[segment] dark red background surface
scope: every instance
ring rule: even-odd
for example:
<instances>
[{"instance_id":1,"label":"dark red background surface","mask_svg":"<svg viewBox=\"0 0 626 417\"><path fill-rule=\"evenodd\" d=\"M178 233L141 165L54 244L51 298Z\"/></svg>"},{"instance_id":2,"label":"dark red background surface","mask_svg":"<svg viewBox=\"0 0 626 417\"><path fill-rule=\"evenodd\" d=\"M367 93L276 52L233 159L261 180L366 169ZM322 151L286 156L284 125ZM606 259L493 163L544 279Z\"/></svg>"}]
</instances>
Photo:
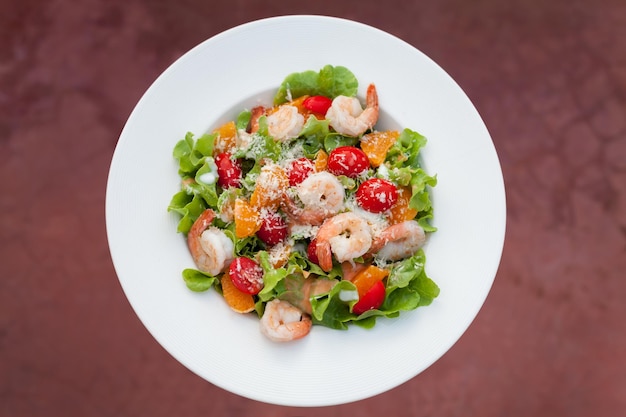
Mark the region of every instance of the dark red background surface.
<instances>
[{"instance_id":1,"label":"dark red background surface","mask_svg":"<svg viewBox=\"0 0 626 417\"><path fill-rule=\"evenodd\" d=\"M0 414L4 416L194 416L203 415L256 416L491 416L623 416L626 411L626 160L626 2L619 0L502 1L498 0L386 1L381 2L317 0L308 4L301 2L218 0L0 1ZM238 397L201 380L168 355L144 329L124 297L109 256L104 221L105 187L110 160L123 124L142 93L164 69L188 49L223 30L254 19L285 14L324 14L354 19L391 32L426 53L454 77L476 105L491 132L501 160L507 190L508 226L502 263L489 298L469 330L440 361L404 385L365 401L322 409L298 409L263 404ZM263 39L251 39L249 48L263 48Z\"/></svg>"}]
</instances>

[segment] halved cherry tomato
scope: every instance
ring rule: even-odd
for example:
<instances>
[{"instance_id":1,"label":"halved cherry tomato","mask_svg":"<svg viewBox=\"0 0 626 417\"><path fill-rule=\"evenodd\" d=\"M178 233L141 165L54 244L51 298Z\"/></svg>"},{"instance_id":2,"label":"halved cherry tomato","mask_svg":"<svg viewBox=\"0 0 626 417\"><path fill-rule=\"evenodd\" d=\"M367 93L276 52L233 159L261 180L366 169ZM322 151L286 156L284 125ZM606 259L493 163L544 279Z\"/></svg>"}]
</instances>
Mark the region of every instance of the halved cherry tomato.
<instances>
[{"instance_id":1,"label":"halved cherry tomato","mask_svg":"<svg viewBox=\"0 0 626 417\"><path fill-rule=\"evenodd\" d=\"M319 96L312 96L305 99L303 103L303 107L315 113L325 115L332 103L331 99L327 97L317 95Z\"/></svg>"},{"instance_id":2,"label":"halved cherry tomato","mask_svg":"<svg viewBox=\"0 0 626 417\"><path fill-rule=\"evenodd\" d=\"M382 281L377 281L359 300L353 307L353 312L358 315L362 314L368 310L377 309L381 306L384 301L386 293L385 286Z\"/></svg>"},{"instance_id":3,"label":"halved cherry tomato","mask_svg":"<svg viewBox=\"0 0 626 417\"><path fill-rule=\"evenodd\" d=\"M351 146L342 146L331 151L328 157L327 167L328 171L337 176L340 175L344 175L351 178L355 178L365 171L370 167L369 161L366 154L361 149Z\"/></svg>"},{"instance_id":4,"label":"halved cherry tomato","mask_svg":"<svg viewBox=\"0 0 626 417\"><path fill-rule=\"evenodd\" d=\"M296 186L306 179L307 177L315 171L315 167L314 163L309 159L304 157L295 160L290 163L287 172L290 186Z\"/></svg>"},{"instance_id":5,"label":"halved cherry tomato","mask_svg":"<svg viewBox=\"0 0 626 417\"><path fill-rule=\"evenodd\" d=\"M314 263L319 265L319 259L317 253L317 240L315 237L309 244L307 250L307 255L310 261Z\"/></svg>"},{"instance_id":6,"label":"halved cherry tomato","mask_svg":"<svg viewBox=\"0 0 626 417\"><path fill-rule=\"evenodd\" d=\"M232 159L230 153L222 153L215 156L215 161L219 178L218 179L218 185L223 188L235 187L240 188L243 174L240 161L236 159Z\"/></svg>"},{"instance_id":7,"label":"halved cherry tomato","mask_svg":"<svg viewBox=\"0 0 626 417\"><path fill-rule=\"evenodd\" d=\"M247 257L236 257L230 265L229 270L229 275L233 284L239 290L245 293L255 295L264 287L263 278L263 270L257 262Z\"/></svg>"},{"instance_id":8,"label":"halved cherry tomato","mask_svg":"<svg viewBox=\"0 0 626 417\"><path fill-rule=\"evenodd\" d=\"M380 213L389 209L395 204L398 199L398 191L396 186L389 181L378 178L372 178L362 183L359 187L356 193L356 201L365 210L375 213Z\"/></svg>"},{"instance_id":9,"label":"halved cherry tomato","mask_svg":"<svg viewBox=\"0 0 626 417\"><path fill-rule=\"evenodd\" d=\"M288 233L288 226L284 219L276 212L262 216L262 222L260 228L256 233L257 237L265 243L272 246L280 242L286 238Z\"/></svg>"}]
</instances>

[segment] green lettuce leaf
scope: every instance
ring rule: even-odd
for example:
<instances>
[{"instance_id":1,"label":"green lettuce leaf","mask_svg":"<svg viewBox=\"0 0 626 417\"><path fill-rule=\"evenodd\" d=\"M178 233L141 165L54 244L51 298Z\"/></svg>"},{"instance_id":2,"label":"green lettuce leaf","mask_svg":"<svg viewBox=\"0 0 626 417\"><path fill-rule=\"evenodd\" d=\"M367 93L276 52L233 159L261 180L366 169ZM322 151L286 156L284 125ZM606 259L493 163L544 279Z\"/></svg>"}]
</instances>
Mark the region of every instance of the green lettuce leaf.
<instances>
[{"instance_id":1,"label":"green lettuce leaf","mask_svg":"<svg viewBox=\"0 0 626 417\"><path fill-rule=\"evenodd\" d=\"M344 280L335 285L330 292L326 295L311 298L312 314L312 319L315 324L323 325L330 328L344 330L348 328L348 323L356 319L356 315L350 312L351 308L357 300L346 302L340 299L341 291L356 291L356 287L349 281Z\"/></svg>"},{"instance_id":2,"label":"green lettuce leaf","mask_svg":"<svg viewBox=\"0 0 626 417\"><path fill-rule=\"evenodd\" d=\"M295 146L301 145L304 152L305 156L311 159L314 159L318 151L323 148L323 144L326 137L329 133L329 121L325 120L320 120L313 116L309 116L301 132L298 140L295 144Z\"/></svg>"},{"instance_id":3,"label":"green lettuce leaf","mask_svg":"<svg viewBox=\"0 0 626 417\"><path fill-rule=\"evenodd\" d=\"M264 286L258 295L260 300L265 301L269 301L275 297L275 288L289 273L286 267L279 268L275 268L271 265L268 252L264 251L259 251L259 260L264 272L263 278Z\"/></svg>"},{"instance_id":4,"label":"green lettuce leaf","mask_svg":"<svg viewBox=\"0 0 626 417\"><path fill-rule=\"evenodd\" d=\"M251 111L247 110L245 110L240 113L239 114L236 120L236 128L239 130L245 130L247 127L251 118Z\"/></svg>"},{"instance_id":5,"label":"green lettuce leaf","mask_svg":"<svg viewBox=\"0 0 626 417\"><path fill-rule=\"evenodd\" d=\"M358 89L358 81L352 72L344 67L327 65L318 72L312 70L289 74L281 84L274 98L274 104L277 105L287 102L292 98L296 98L305 95L322 95L332 99L340 95L351 96L355 96Z\"/></svg>"},{"instance_id":6,"label":"green lettuce leaf","mask_svg":"<svg viewBox=\"0 0 626 417\"><path fill-rule=\"evenodd\" d=\"M355 146L359 141L359 137L352 137L344 136L340 134L336 133L330 133L325 137L324 142L324 147L327 153L329 153L333 150L339 147L344 146Z\"/></svg>"},{"instance_id":7,"label":"green lettuce leaf","mask_svg":"<svg viewBox=\"0 0 626 417\"><path fill-rule=\"evenodd\" d=\"M388 278L386 297L381 310L388 313L411 310L421 306L430 304L439 294L439 287L425 274L425 254L422 248L416 254L411 257L400 262L393 267Z\"/></svg>"},{"instance_id":8,"label":"green lettuce leaf","mask_svg":"<svg viewBox=\"0 0 626 417\"><path fill-rule=\"evenodd\" d=\"M212 156L216 134L206 134L195 140L192 133L188 132L185 137L176 144L173 151L173 157L179 161L179 174L181 177L188 176L193 177L195 173L204 162L204 158L208 156Z\"/></svg>"},{"instance_id":9,"label":"green lettuce leaf","mask_svg":"<svg viewBox=\"0 0 626 417\"><path fill-rule=\"evenodd\" d=\"M211 170L213 148L216 136L215 134L204 134L196 140L191 132L188 132L183 139L177 142L173 150L173 157L179 161L179 174L182 179L181 190L173 196L168 207L168 211L172 211L181 215L177 228L178 232L187 233L198 216L207 208L216 206L218 197L215 184L205 184L198 181L199 176Z\"/></svg>"},{"instance_id":10,"label":"green lettuce leaf","mask_svg":"<svg viewBox=\"0 0 626 417\"><path fill-rule=\"evenodd\" d=\"M214 287L218 281L218 279L208 274L198 270L194 269L184 269L182 273L183 279L189 289L195 292L201 292L206 291L212 287Z\"/></svg>"},{"instance_id":11,"label":"green lettuce leaf","mask_svg":"<svg viewBox=\"0 0 626 417\"><path fill-rule=\"evenodd\" d=\"M330 98L334 98L340 95L349 96L355 96L358 88L358 81L352 72L343 66L335 66L327 65L321 69L319 73L318 83L320 88L319 94Z\"/></svg>"},{"instance_id":12,"label":"green lettuce leaf","mask_svg":"<svg viewBox=\"0 0 626 417\"><path fill-rule=\"evenodd\" d=\"M209 207L216 209L218 205L218 197L216 185L217 183L217 176L215 164L212 157L206 157L204 162L197 171L195 177L195 182L190 184L189 187L193 192L193 193L201 196L206 202ZM211 183L206 183L202 181L202 176L205 174L211 174L212 172L215 176L215 181Z\"/></svg>"},{"instance_id":13,"label":"green lettuce leaf","mask_svg":"<svg viewBox=\"0 0 626 417\"><path fill-rule=\"evenodd\" d=\"M177 231L180 233L187 234L194 222L207 207L205 199L197 194L189 193L184 190L175 194L172 198L168 207L168 211L177 212L181 217L177 226Z\"/></svg>"},{"instance_id":14,"label":"green lettuce leaf","mask_svg":"<svg viewBox=\"0 0 626 417\"><path fill-rule=\"evenodd\" d=\"M273 101L275 105L279 105L289 101L292 98L296 98L305 95L314 95L313 92L319 91L319 73L312 70L302 72L292 73L286 77L280 86L275 96Z\"/></svg>"},{"instance_id":15,"label":"green lettuce leaf","mask_svg":"<svg viewBox=\"0 0 626 417\"><path fill-rule=\"evenodd\" d=\"M400 134L397 140L388 151L386 156L386 160L391 168L414 167L416 168L420 166L419 153L422 147L426 145L427 140L424 136L407 128L405 128Z\"/></svg>"},{"instance_id":16,"label":"green lettuce leaf","mask_svg":"<svg viewBox=\"0 0 626 417\"><path fill-rule=\"evenodd\" d=\"M254 258L258 252L264 249L264 245L258 237L254 235L243 238L237 238L235 232L235 223L231 222L226 227L222 229L226 235L234 244L234 248L235 256L245 256L250 258Z\"/></svg>"},{"instance_id":17,"label":"green lettuce leaf","mask_svg":"<svg viewBox=\"0 0 626 417\"><path fill-rule=\"evenodd\" d=\"M195 141L194 141L192 132L188 132L185 137L185 138L177 142L173 150L173 157L179 161L179 175L182 176L195 172L195 165L189 160L189 156L191 155Z\"/></svg>"}]
</instances>

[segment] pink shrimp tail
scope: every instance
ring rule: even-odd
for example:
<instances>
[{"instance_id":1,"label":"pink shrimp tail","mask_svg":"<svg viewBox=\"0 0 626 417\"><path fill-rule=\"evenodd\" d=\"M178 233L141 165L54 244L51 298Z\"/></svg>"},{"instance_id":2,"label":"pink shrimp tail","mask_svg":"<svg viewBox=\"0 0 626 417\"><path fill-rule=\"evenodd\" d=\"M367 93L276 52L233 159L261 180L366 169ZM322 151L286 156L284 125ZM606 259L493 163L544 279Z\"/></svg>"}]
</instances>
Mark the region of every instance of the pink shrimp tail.
<instances>
[{"instance_id":1,"label":"pink shrimp tail","mask_svg":"<svg viewBox=\"0 0 626 417\"><path fill-rule=\"evenodd\" d=\"M257 106L251 109L251 117L249 123L247 127L247 132L250 133L254 133L258 131L259 127L259 118L265 114L266 110L263 106Z\"/></svg>"},{"instance_id":2,"label":"pink shrimp tail","mask_svg":"<svg viewBox=\"0 0 626 417\"><path fill-rule=\"evenodd\" d=\"M188 244L193 252L196 248L192 248L195 244L195 240L208 228L215 217L215 212L210 209L206 209L195 221L189 231L187 236L188 240Z\"/></svg>"},{"instance_id":3,"label":"pink shrimp tail","mask_svg":"<svg viewBox=\"0 0 626 417\"><path fill-rule=\"evenodd\" d=\"M366 107L369 108L375 109L376 112L378 112L379 106L378 97L376 88L374 84L370 84L368 87L366 95Z\"/></svg>"},{"instance_id":4,"label":"pink shrimp tail","mask_svg":"<svg viewBox=\"0 0 626 417\"><path fill-rule=\"evenodd\" d=\"M319 261L319 265L325 272L329 272L332 268L332 255L330 243L326 241L321 241L323 242L318 241L316 248L316 252Z\"/></svg>"}]
</instances>

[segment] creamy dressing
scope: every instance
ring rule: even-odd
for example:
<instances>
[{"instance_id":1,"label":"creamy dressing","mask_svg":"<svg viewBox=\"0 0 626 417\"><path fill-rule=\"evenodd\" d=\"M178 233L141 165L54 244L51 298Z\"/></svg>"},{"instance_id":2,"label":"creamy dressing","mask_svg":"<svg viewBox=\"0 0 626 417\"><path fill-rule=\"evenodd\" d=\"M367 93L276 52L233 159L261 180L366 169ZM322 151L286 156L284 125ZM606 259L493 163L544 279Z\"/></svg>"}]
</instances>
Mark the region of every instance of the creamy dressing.
<instances>
[{"instance_id":1,"label":"creamy dressing","mask_svg":"<svg viewBox=\"0 0 626 417\"><path fill-rule=\"evenodd\" d=\"M214 158L210 157L206 157L205 160L210 170L209 172L200 175L197 179L200 182L207 185L211 185L216 183L219 177L217 167Z\"/></svg>"},{"instance_id":2,"label":"creamy dressing","mask_svg":"<svg viewBox=\"0 0 626 417\"><path fill-rule=\"evenodd\" d=\"M354 290L340 290L339 293L339 299L344 302L355 301L359 299L358 291Z\"/></svg>"}]
</instances>

